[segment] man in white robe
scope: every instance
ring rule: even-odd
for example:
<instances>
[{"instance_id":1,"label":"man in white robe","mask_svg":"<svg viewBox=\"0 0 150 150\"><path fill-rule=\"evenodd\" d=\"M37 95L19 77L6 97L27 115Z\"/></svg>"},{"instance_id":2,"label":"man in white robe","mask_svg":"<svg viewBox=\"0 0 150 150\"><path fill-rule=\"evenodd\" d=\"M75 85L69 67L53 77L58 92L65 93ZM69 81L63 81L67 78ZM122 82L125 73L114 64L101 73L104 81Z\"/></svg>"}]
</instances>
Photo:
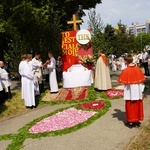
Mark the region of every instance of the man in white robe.
<instances>
[{"instance_id":1,"label":"man in white robe","mask_svg":"<svg viewBox=\"0 0 150 150\"><path fill-rule=\"evenodd\" d=\"M34 85L34 75L32 71L32 69L29 63L30 60L27 58L23 66L22 72L22 76L24 76L24 87L26 88L23 88L24 92L23 90L24 96L25 105L27 108L31 108L35 107L35 100Z\"/></svg>"},{"instance_id":2,"label":"man in white robe","mask_svg":"<svg viewBox=\"0 0 150 150\"><path fill-rule=\"evenodd\" d=\"M22 60L19 65L19 73L21 76L21 98L24 99L24 92L23 94L25 86L24 82L25 84L25 79L23 75L24 64L27 62L25 61L27 58L27 54L25 54L21 56Z\"/></svg>"},{"instance_id":3,"label":"man in white robe","mask_svg":"<svg viewBox=\"0 0 150 150\"><path fill-rule=\"evenodd\" d=\"M0 61L1 76L3 86L5 90L5 99L11 99L12 96L11 93L10 87L11 83L9 79L9 74L4 68L3 70L4 65L3 61Z\"/></svg>"},{"instance_id":4,"label":"man in white robe","mask_svg":"<svg viewBox=\"0 0 150 150\"><path fill-rule=\"evenodd\" d=\"M2 73L1 68L0 71L0 103L4 103L5 99L4 98L4 93L5 95L4 91L4 87L3 86L1 77Z\"/></svg>"},{"instance_id":5,"label":"man in white robe","mask_svg":"<svg viewBox=\"0 0 150 150\"><path fill-rule=\"evenodd\" d=\"M56 73L56 62L55 58L54 58L52 53L50 52L49 51L48 55L50 59L50 64L47 65L47 67L49 70L49 78L50 90L52 94L57 93L58 93L58 87Z\"/></svg>"},{"instance_id":6,"label":"man in white robe","mask_svg":"<svg viewBox=\"0 0 150 150\"><path fill-rule=\"evenodd\" d=\"M35 81L36 81L38 82L35 82L36 92L37 95L39 95L42 91L43 84L42 86L43 82L42 84L43 77L42 72L42 61L40 59L40 55L38 52L32 60L32 64L33 70L35 77Z\"/></svg>"}]
</instances>

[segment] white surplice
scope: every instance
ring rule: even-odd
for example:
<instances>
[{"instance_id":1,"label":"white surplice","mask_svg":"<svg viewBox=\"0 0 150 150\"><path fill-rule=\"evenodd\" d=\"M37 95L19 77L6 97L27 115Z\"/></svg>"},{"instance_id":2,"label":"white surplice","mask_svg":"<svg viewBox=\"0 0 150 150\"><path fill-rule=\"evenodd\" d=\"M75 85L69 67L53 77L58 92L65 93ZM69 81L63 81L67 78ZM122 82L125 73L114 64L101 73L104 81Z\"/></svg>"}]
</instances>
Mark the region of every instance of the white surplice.
<instances>
[{"instance_id":1,"label":"white surplice","mask_svg":"<svg viewBox=\"0 0 150 150\"><path fill-rule=\"evenodd\" d=\"M32 59L32 63L35 76L36 76L39 83L40 84L42 84L42 78L43 80L42 71L42 61L41 60L37 60L35 57Z\"/></svg>"},{"instance_id":2,"label":"white surplice","mask_svg":"<svg viewBox=\"0 0 150 150\"><path fill-rule=\"evenodd\" d=\"M25 88L23 88L24 92L23 90L24 95L23 95L24 97L25 105L31 107L31 106L35 106L35 100L34 85L34 75L32 71L32 69L29 63L30 62L25 62L23 66L22 74L24 77L24 83L23 83Z\"/></svg>"},{"instance_id":3,"label":"white surplice","mask_svg":"<svg viewBox=\"0 0 150 150\"><path fill-rule=\"evenodd\" d=\"M58 87L56 75L56 61L53 56L52 58L51 56L50 62L51 63L47 65L47 67L49 70L49 80L50 88L51 92L58 92Z\"/></svg>"},{"instance_id":4,"label":"white surplice","mask_svg":"<svg viewBox=\"0 0 150 150\"><path fill-rule=\"evenodd\" d=\"M10 79L9 81L9 76L8 72L4 69L0 68L1 70L1 76L2 84L5 90L5 92L8 92L8 88L11 84Z\"/></svg>"},{"instance_id":5,"label":"white surplice","mask_svg":"<svg viewBox=\"0 0 150 150\"><path fill-rule=\"evenodd\" d=\"M141 84L136 84L124 85L124 100L131 100L131 101L135 100L139 100L143 99L143 95L142 94L144 90L145 86L142 82Z\"/></svg>"},{"instance_id":6,"label":"white surplice","mask_svg":"<svg viewBox=\"0 0 150 150\"><path fill-rule=\"evenodd\" d=\"M24 66L26 62L27 61L21 61L19 65L19 73L21 76L21 98L24 99L24 95L23 91L24 92L25 85L24 82L25 84L25 79L23 75L23 72Z\"/></svg>"},{"instance_id":7,"label":"white surplice","mask_svg":"<svg viewBox=\"0 0 150 150\"><path fill-rule=\"evenodd\" d=\"M37 76L35 74L36 69L40 67L39 66L34 64L33 61L29 61L29 64L34 76L33 82L34 80L34 85L35 95L39 95L40 93L38 80Z\"/></svg>"},{"instance_id":8,"label":"white surplice","mask_svg":"<svg viewBox=\"0 0 150 150\"><path fill-rule=\"evenodd\" d=\"M3 91L3 86L1 76L1 69L0 71L0 91Z\"/></svg>"}]
</instances>

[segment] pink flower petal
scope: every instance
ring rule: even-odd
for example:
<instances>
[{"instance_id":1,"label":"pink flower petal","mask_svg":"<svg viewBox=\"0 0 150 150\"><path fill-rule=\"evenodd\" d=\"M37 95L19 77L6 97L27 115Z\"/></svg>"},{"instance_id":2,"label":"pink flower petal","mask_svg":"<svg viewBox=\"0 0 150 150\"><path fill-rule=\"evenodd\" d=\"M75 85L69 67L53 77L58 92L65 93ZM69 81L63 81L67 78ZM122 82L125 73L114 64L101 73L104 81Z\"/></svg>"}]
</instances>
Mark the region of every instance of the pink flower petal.
<instances>
[{"instance_id":1,"label":"pink flower petal","mask_svg":"<svg viewBox=\"0 0 150 150\"><path fill-rule=\"evenodd\" d=\"M68 109L67 109L61 112L59 112L51 116L46 118L39 122L38 122L29 129L29 132L32 133L40 133L53 131L60 130L67 128L72 127L80 123L84 122L96 113L97 112L89 111L78 110L74 108L70 108Z\"/></svg>"},{"instance_id":2,"label":"pink flower petal","mask_svg":"<svg viewBox=\"0 0 150 150\"><path fill-rule=\"evenodd\" d=\"M105 92L108 97L112 98L119 97L123 96L124 92L120 90L109 90Z\"/></svg>"}]
</instances>

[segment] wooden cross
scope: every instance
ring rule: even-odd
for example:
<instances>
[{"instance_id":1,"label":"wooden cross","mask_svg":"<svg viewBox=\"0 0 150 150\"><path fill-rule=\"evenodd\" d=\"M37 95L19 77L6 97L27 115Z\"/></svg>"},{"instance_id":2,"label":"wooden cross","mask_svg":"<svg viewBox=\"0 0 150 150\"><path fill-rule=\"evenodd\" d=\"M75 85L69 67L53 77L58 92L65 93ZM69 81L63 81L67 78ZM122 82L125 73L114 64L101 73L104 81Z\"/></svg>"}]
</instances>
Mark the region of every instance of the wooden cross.
<instances>
[{"instance_id":1,"label":"wooden cross","mask_svg":"<svg viewBox=\"0 0 150 150\"><path fill-rule=\"evenodd\" d=\"M69 24L73 24L73 29L76 30L77 30L77 23L82 23L82 20L76 20L76 16L77 15L73 14L73 20L71 21L66 22Z\"/></svg>"}]
</instances>

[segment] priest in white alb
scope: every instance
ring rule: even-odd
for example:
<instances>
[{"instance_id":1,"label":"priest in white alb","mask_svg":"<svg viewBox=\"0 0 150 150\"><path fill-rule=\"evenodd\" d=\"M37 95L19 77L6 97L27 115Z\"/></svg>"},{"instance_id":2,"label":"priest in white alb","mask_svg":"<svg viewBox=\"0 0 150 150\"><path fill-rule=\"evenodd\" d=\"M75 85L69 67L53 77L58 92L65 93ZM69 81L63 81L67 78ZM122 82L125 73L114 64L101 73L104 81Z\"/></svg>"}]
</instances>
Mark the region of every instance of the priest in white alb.
<instances>
[{"instance_id":1,"label":"priest in white alb","mask_svg":"<svg viewBox=\"0 0 150 150\"><path fill-rule=\"evenodd\" d=\"M24 99L24 92L23 94L25 86L24 82L25 84L25 79L23 75L24 64L26 63L27 55L28 54L25 54L21 55L21 57L22 60L19 64L19 73L21 77L21 98Z\"/></svg>"},{"instance_id":2,"label":"priest in white alb","mask_svg":"<svg viewBox=\"0 0 150 150\"><path fill-rule=\"evenodd\" d=\"M36 107L35 102L35 98L34 83L34 75L30 64L29 63L30 59L31 60L30 56L28 56L24 63L22 67L24 68L21 69L21 73L24 78L24 87L26 88L23 88L23 94L25 105L27 108L31 108Z\"/></svg>"},{"instance_id":3,"label":"priest in white alb","mask_svg":"<svg viewBox=\"0 0 150 150\"><path fill-rule=\"evenodd\" d=\"M50 52L48 54L49 59L50 57L50 62L47 66L47 67L49 70L49 81L51 94L59 93L58 92L58 86L56 74L56 61L54 57L53 58L53 54L54 53Z\"/></svg>"},{"instance_id":4,"label":"priest in white alb","mask_svg":"<svg viewBox=\"0 0 150 150\"><path fill-rule=\"evenodd\" d=\"M109 69L108 66L108 60L106 56L105 55L101 49L99 52L99 57L96 64L95 79L94 88L98 89L99 90L107 90L112 88L111 82Z\"/></svg>"}]
</instances>

